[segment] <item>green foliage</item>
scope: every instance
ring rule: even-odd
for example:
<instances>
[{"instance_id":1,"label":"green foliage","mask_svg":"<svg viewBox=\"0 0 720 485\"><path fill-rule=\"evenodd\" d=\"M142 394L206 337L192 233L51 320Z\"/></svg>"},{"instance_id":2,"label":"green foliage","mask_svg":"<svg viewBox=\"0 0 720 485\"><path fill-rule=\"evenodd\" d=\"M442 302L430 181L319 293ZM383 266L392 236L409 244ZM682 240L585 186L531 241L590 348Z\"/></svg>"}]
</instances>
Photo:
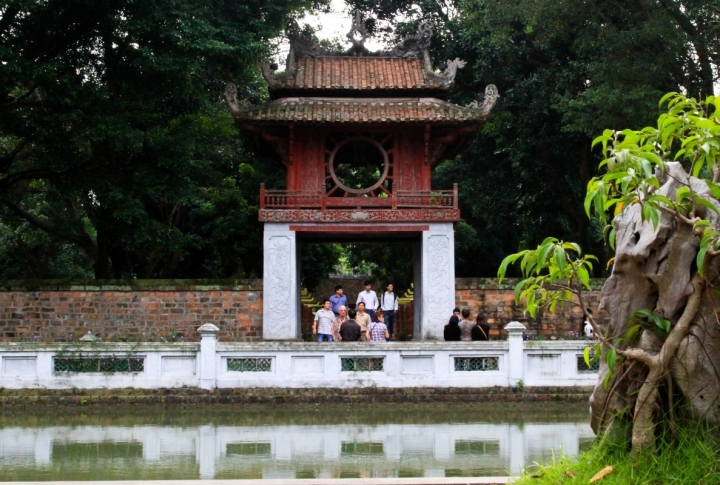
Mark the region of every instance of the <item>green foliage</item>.
<instances>
[{"instance_id":1,"label":"green foliage","mask_svg":"<svg viewBox=\"0 0 720 485\"><path fill-rule=\"evenodd\" d=\"M664 485L670 483L680 485L709 485L720 483L720 469L717 458L720 448L716 439L717 429L707 429L703 424L683 419L676 427L674 433L666 432L660 437L658 454L645 453L637 456L631 456L627 451L626 443L609 441L601 445L596 443L589 450L577 457L562 456L562 450L557 450L560 454L554 455L552 463L529 468L514 484L521 485L587 484L591 478L608 465L613 467L613 471L598 482L604 485Z\"/></svg>"},{"instance_id":2,"label":"green foliage","mask_svg":"<svg viewBox=\"0 0 720 485\"><path fill-rule=\"evenodd\" d=\"M109 2L12 0L4 3L0 30L0 221L26 241L33 231L45 232L52 241L61 241L83 252L93 265L96 277L213 277L258 275L261 267L260 226L257 222L258 183L280 188L284 168L278 163L249 156L244 150L238 132L220 96L224 84L230 80L241 86L241 97L260 102L267 94L254 63L269 56L276 39L290 19L322 1L282 0L276 2L222 0L211 2L184 0L172 3L119 0ZM43 261L24 258L27 251L17 245L5 251L19 273L25 265L27 275L43 273ZM46 259L57 259L69 251L49 248ZM79 260L66 274L84 272L86 264Z\"/></svg>"},{"instance_id":3,"label":"green foliage","mask_svg":"<svg viewBox=\"0 0 720 485\"><path fill-rule=\"evenodd\" d=\"M523 279L515 286L515 299L517 303L525 302L525 311L534 319L539 308L547 308L550 313L554 313L559 303L561 309L566 302L573 301L575 288L581 286L590 291L589 276L593 268L592 261L598 259L591 255L582 256L580 248L577 244L559 241L555 238L547 238L534 250L524 250L506 257L502 262L498 270L499 284L504 279L508 266L520 260L520 269Z\"/></svg>"},{"instance_id":4,"label":"green foliage","mask_svg":"<svg viewBox=\"0 0 720 485\"><path fill-rule=\"evenodd\" d=\"M643 126L653 123L660 112L655 101L668 91L686 90L694 96L712 93L712 65L718 66L720 35L716 14L720 7L718 0L608 2L600 0L585 2L570 0L470 1L352 0L350 5L370 14L378 25L400 18L407 20L395 23L396 38L413 31L420 21L430 21L436 33L430 50L436 66L458 56L469 64L458 73L451 100L466 105L490 83L497 84L501 97L484 129L473 145L458 158L441 163L433 172L433 187L449 189L454 181L459 183L462 216L467 226L456 234L456 275L461 276L491 275L506 254L537 245L548 234L576 242L604 262L594 269L597 277L612 254L605 249L598 224L587 219L582 210L585 188L597 169L597 158L586 149L594 137L608 126Z\"/></svg>"},{"instance_id":5,"label":"green foliage","mask_svg":"<svg viewBox=\"0 0 720 485\"><path fill-rule=\"evenodd\" d=\"M629 327L626 333L626 339L631 344L637 341L641 330L645 328L653 330L661 339L665 340L670 332L671 325L670 321L661 317L646 309L642 309L634 313L628 320Z\"/></svg>"},{"instance_id":6,"label":"green foliage","mask_svg":"<svg viewBox=\"0 0 720 485\"><path fill-rule=\"evenodd\" d=\"M694 177L709 176L716 169L720 170L720 98L710 96L701 102L678 93L669 93L660 100L661 105L667 102L668 111L659 116L656 127L650 126L638 131L628 129L621 131L606 130L593 141L593 146L600 145L604 156L600 166L604 173L589 180L585 202L586 213L607 222L607 213L614 208L614 215L620 215L631 205L641 205L641 220L651 222L656 229L662 212L692 224L696 232L701 235L700 251L697 256L697 265L702 275L706 253L720 248L719 232L709 227L708 211L720 214L718 207L706 196L698 193L688 180L670 197L656 193L661 185L658 179L665 174L665 162L676 160L685 162ZM720 186L709 178L704 178L712 197L720 196ZM609 232L610 244L614 245L614 228Z\"/></svg>"}]
</instances>

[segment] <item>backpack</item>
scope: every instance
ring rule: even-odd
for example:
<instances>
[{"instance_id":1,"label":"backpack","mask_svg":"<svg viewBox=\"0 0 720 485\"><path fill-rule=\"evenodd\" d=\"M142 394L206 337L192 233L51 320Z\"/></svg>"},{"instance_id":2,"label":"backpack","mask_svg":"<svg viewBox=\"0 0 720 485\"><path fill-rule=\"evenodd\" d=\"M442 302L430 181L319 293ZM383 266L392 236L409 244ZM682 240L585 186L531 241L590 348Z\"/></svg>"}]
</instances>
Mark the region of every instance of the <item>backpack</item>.
<instances>
[{"instance_id":1,"label":"backpack","mask_svg":"<svg viewBox=\"0 0 720 485\"><path fill-rule=\"evenodd\" d=\"M381 308L384 306L384 299L386 292L383 292L381 298L380 304ZM397 301L397 294L393 292L393 312L394 310L395 304Z\"/></svg>"}]
</instances>

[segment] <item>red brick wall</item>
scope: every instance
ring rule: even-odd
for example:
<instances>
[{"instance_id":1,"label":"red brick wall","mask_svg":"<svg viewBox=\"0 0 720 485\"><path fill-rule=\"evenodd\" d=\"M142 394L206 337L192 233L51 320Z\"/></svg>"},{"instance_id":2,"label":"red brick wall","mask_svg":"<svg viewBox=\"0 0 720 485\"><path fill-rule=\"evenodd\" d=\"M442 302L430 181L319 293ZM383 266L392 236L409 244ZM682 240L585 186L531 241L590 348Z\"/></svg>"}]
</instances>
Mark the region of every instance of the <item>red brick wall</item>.
<instances>
[{"instance_id":1,"label":"red brick wall","mask_svg":"<svg viewBox=\"0 0 720 485\"><path fill-rule=\"evenodd\" d=\"M0 341L11 341L24 338L51 341L77 339L89 331L105 340L138 340L161 341L173 335L178 339L192 341L199 339L195 329L204 323L211 322L220 328L219 339L227 341L259 340L262 335L262 284L258 281L218 284L208 281L195 285L143 281L139 282L98 282L80 289L69 284L50 288L45 285L34 288L24 281L22 285L9 282L0 283Z\"/></svg>"},{"instance_id":2,"label":"red brick wall","mask_svg":"<svg viewBox=\"0 0 720 485\"><path fill-rule=\"evenodd\" d=\"M456 306L462 309L467 307L471 310L473 319L480 311L484 314L488 323L491 327L491 337L498 337L507 335L502 328L511 321L519 321L528 327L528 335L552 338L569 338L569 332L582 332L583 322L583 315L582 310L578 305L568 304L562 309L558 308L554 315L546 314L540 310L534 319L523 314L523 307L516 305L514 298L514 286L517 281L509 281L499 286L496 279L461 278L456 280ZM603 280L592 280L590 285L594 288L585 294L586 302L596 318L602 321L607 317L598 313L598 308Z\"/></svg>"},{"instance_id":3,"label":"red brick wall","mask_svg":"<svg viewBox=\"0 0 720 485\"><path fill-rule=\"evenodd\" d=\"M260 280L242 281L159 281L101 281L78 284L51 282L0 282L0 342L21 339L37 339L51 341L77 339L89 331L105 340L138 340L159 341L172 335L183 340L198 340L196 329L207 321L220 327L220 339L224 341L248 341L262 339L262 284ZM578 306L568 305L554 315L546 315L540 312L534 320L524 316L521 308L515 305L513 297L514 281L499 287L494 279L457 279L456 284L456 306L470 309L473 316L482 311L491 327L491 336L504 336L502 329L509 321L517 320L527 325L529 334L547 337L567 338L569 331L582 332L582 313ZM401 307L395 331L404 330L410 337L413 332L413 303ZM596 280L587 296L590 308L602 319L597 312L602 281ZM309 308L304 308L302 314L304 338L311 338L312 313Z\"/></svg>"}]
</instances>

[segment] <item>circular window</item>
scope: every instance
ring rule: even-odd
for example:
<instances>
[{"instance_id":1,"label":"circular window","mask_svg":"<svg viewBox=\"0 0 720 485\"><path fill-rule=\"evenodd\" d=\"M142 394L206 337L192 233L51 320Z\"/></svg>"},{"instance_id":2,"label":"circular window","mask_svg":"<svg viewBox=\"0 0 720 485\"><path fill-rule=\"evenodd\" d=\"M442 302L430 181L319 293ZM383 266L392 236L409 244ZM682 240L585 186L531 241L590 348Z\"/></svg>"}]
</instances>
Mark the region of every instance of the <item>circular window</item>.
<instances>
[{"instance_id":1,"label":"circular window","mask_svg":"<svg viewBox=\"0 0 720 485\"><path fill-rule=\"evenodd\" d=\"M381 186L388 174L389 166L387 153L379 143L372 139L364 137L354 137L344 141L335 147L330 156L329 164L330 174L337 185L346 192L356 194L363 194L371 192Z\"/></svg>"}]
</instances>

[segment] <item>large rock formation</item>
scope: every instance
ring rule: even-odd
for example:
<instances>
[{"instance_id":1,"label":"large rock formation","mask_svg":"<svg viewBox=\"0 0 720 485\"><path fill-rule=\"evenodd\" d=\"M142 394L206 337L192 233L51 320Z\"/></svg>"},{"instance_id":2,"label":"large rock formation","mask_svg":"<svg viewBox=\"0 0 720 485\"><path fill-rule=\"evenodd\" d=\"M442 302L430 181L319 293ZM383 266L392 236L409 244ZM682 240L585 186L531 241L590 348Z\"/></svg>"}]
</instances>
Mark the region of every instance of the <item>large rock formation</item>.
<instances>
[{"instance_id":1,"label":"large rock formation","mask_svg":"<svg viewBox=\"0 0 720 485\"><path fill-rule=\"evenodd\" d=\"M610 338L625 337L628 327L628 318L638 310L648 309L675 325L684 313L691 294L696 291L692 281L697 272L696 259L700 242L692 226L663 211L656 229L648 222L641 222L641 205L633 204L615 218L616 242L616 253L612 275L604 285L601 309L609 313L610 321L605 331ZM720 285L718 257L707 262L706 277L699 308L692 318L690 326L680 342L669 365L673 387L680 390L694 412L716 424L720 421L720 300L716 292ZM625 429L617 425L632 419L639 390L649 373L648 366L630 358L617 368L606 389L603 382L608 370L605 360L601 358L600 377L591 399L592 425L594 430L600 434L608 431ZM658 193L674 201L677 189L689 185L696 194L711 201L718 208L720 203L712 197L705 181L688 175L679 162L666 163L666 171L659 178L661 185ZM652 354L658 354L665 343L655 333L645 330L635 346ZM718 214L700 207L705 211L697 215L710 221L712 227L720 229ZM663 409L656 407L654 411L656 418ZM626 348L627 344L621 343L618 348Z\"/></svg>"}]
</instances>

